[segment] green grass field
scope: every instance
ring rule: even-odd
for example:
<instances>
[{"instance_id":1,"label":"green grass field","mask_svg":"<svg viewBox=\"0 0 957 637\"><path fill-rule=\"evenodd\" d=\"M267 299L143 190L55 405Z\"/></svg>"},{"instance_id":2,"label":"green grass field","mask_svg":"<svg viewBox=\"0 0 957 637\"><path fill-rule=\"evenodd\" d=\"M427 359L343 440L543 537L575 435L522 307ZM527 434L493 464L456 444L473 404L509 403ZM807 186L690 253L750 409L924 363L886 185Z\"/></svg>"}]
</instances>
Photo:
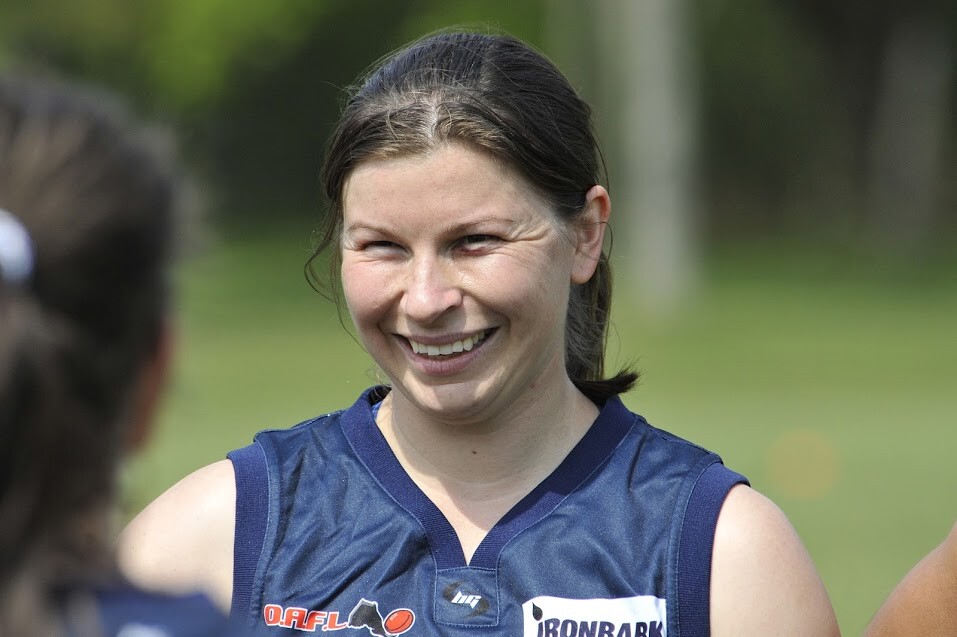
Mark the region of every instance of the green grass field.
<instances>
[{"instance_id":1,"label":"green grass field","mask_svg":"<svg viewBox=\"0 0 957 637\"><path fill-rule=\"evenodd\" d=\"M831 594L845 635L859 634L895 581L944 536L957 517L957 461L957 264L898 267L842 256L823 258L780 247L727 249L712 260L699 299L680 316L650 319L624 281L619 283L610 363L635 360L643 373L642 386L625 397L627 404L657 425L712 449L782 507L801 534ZM317 414L346 406L375 378L370 360L339 324L334 307L310 289L301 274L309 237L305 232L227 237L182 265L176 373L154 442L125 472L125 511L128 516L192 469L224 457L225 451L246 444L258 429L287 426Z\"/></svg>"}]
</instances>

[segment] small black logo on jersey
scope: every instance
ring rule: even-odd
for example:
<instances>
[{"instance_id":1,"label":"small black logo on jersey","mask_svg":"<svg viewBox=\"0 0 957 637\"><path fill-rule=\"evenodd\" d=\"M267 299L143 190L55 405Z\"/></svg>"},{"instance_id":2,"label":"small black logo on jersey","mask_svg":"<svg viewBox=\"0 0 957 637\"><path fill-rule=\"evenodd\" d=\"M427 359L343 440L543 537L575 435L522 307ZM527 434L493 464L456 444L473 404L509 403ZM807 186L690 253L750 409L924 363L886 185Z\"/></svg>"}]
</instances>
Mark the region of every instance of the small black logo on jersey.
<instances>
[{"instance_id":1,"label":"small black logo on jersey","mask_svg":"<svg viewBox=\"0 0 957 637\"><path fill-rule=\"evenodd\" d=\"M454 604L468 606L472 608L472 612L467 615L467 617L473 617L481 615L489 611L490 605L487 599L481 595L464 590L461 587L462 581L456 581L447 586L443 591L443 597L448 601Z\"/></svg>"}]
</instances>

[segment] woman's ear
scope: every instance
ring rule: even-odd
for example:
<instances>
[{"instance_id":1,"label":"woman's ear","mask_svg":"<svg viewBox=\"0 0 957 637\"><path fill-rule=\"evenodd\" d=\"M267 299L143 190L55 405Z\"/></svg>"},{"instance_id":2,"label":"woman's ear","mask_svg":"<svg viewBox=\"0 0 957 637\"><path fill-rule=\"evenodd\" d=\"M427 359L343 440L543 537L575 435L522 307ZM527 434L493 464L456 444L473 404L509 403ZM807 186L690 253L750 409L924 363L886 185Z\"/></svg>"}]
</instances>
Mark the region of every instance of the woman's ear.
<instances>
[{"instance_id":1,"label":"woman's ear","mask_svg":"<svg viewBox=\"0 0 957 637\"><path fill-rule=\"evenodd\" d=\"M572 283L579 284L584 284L591 278L594 273L601 256L605 231L610 215L610 199L607 191L602 185L595 185L586 193L585 206L575 228L576 252L571 274Z\"/></svg>"}]
</instances>

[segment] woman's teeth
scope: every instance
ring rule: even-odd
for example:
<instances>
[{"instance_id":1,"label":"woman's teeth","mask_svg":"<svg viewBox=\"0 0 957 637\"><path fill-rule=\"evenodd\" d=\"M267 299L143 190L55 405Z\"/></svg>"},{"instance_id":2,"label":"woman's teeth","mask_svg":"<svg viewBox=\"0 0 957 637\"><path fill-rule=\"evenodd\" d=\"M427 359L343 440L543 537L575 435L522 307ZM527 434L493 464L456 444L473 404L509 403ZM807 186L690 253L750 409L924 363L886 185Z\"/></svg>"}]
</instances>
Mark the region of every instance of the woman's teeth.
<instances>
[{"instance_id":1,"label":"woman's teeth","mask_svg":"<svg viewBox=\"0 0 957 637\"><path fill-rule=\"evenodd\" d=\"M470 350L487 336L487 331L483 331L469 337L450 343L439 345L427 345L408 339L414 353L423 354L430 356L443 356Z\"/></svg>"}]
</instances>

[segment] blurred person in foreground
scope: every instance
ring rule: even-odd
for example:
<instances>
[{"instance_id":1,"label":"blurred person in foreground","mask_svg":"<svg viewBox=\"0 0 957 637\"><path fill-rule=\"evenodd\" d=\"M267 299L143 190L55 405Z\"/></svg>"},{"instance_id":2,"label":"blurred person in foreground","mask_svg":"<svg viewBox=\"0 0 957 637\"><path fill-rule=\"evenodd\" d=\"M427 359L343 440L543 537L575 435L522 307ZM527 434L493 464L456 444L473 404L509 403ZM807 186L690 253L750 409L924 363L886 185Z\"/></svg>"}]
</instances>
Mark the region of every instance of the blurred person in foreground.
<instances>
[{"instance_id":1,"label":"blurred person in foreground","mask_svg":"<svg viewBox=\"0 0 957 637\"><path fill-rule=\"evenodd\" d=\"M113 98L85 87L34 78L0 76L0 636L73 635L80 637L175 637L225 634L225 618L204 596L156 594L136 589L120 576L112 553L120 460L147 440L166 374L171 345L167 318L173 241L177 231L176 184L170 165L143 129L133 124Z\"/></svg>"},{"instance_id":2,"label":"blurred person in foreground","mask_svg":"<svg viewBox=\"0 0 957 637\"><path fill-rule=\"evenodd\" d=\"M899 635L918 635L922 637L952 637L957 635L957 524L941 544L923 558L899 583L879 610L866 631L866 637L889 637Z\"/></svg>"},{"instance_id":3,"label":"blurred person in foreground","mask_svg":"<svg viewBox=\"0 0 957 637\"><path fill-rule=\"evenodd\" d=\"M651 426L619 399L638 379L630 368L606 376L603 359L612 298L609 259L603 247L611 206L588 108L554 64L522 41L503 35L447 31L415 42L381 62L350 96L332 138L323 173L329 205L316 255L329 248L348 312L363 345L389 381L364 392L352 406L288 429L260 432L252 445L190 475L147 507L123 533L121 558L131 574L145 583L177 589L203 586L238 620L278 635L351 629L378 635L622 636L833 635L838 633L829 598L802 543L781 511L706 450ZM316 365L336 365L317 352Z\"/></svg>"}]
</instances>

